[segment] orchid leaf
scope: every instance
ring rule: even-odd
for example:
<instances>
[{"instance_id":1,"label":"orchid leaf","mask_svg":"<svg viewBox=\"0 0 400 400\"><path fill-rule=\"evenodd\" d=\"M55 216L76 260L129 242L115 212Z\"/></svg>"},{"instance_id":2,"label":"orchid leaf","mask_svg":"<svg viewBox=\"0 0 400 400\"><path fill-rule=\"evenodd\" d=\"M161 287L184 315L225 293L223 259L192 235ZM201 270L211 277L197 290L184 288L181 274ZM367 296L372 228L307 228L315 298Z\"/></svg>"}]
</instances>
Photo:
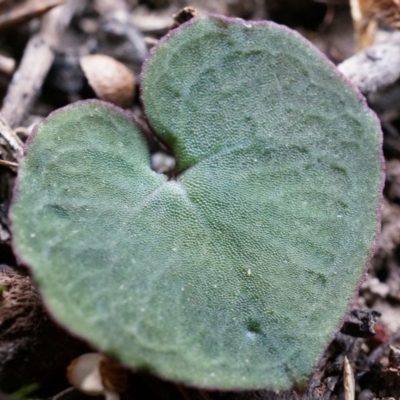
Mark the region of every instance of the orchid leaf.
<instances>
[{"instance_id":1,"label":"orchid leaf","mask_svg":"<svg viewBox=\"0 0 400 400\"><path fill-rule=\"evenodd\" d=\"M149 370L164 378L204 388L233 389L286 389L305 384L323 351L338 330L368 264L379 229L379 209L382 181L381 133L374 114L368 110L364 100L321 54L297 34L272 23L244 21L211 15L189 21L160 41L143 67L141 87L144 110L152 130L176 157L177 167L170 177L151 170L149 150L139 125L120 109L99 101L81 102L54 112L34 130L21 167L11 215L15 251L31 269L49 310L62 325L133 369Z\"/></svg>"}]
</instances>

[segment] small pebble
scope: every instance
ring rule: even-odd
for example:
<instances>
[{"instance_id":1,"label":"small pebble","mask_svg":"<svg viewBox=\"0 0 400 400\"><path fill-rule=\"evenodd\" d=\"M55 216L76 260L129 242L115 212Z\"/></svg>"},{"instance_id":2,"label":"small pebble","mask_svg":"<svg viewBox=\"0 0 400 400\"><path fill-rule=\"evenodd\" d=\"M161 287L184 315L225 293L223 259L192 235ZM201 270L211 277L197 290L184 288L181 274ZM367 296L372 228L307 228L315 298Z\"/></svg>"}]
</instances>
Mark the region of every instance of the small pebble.
<instances>
[{"instance_id":1,"label":"small pebble","mask_svg":"<svg viewBox=\"0 0 400 400\"><path fill-rule=\"evenodd\" d=\"M152 155L151 159L152 169L158 173L166 173L172 171L175 167L175 159L171 156L161 152L157 152Z\"/></svg>"},{"instance_id":2,"label":"small pebble","mask_svg":"<svg viewBox=\"0 0 400 400\"><path fill-rule=\"evenodd\" d=\"M101 54L92 54L80 57L80 64L84 73L90 85L98 97L103 100L124 108L128 108L132 103L135 92L135 78L133 74L125 65L111 57Z\"/></svg>"},{"instance_id":3,"label":"small pebble","mask_svg":"<svg viewBox=\"0 0 400 400\"><path fill-rule=\"evenodd\" d=\"M368 389L364 389L366 390L361 391L358 396L357 399L358 400L372 400L375 396L373 392Z\"/></svg>"}]
</instances>

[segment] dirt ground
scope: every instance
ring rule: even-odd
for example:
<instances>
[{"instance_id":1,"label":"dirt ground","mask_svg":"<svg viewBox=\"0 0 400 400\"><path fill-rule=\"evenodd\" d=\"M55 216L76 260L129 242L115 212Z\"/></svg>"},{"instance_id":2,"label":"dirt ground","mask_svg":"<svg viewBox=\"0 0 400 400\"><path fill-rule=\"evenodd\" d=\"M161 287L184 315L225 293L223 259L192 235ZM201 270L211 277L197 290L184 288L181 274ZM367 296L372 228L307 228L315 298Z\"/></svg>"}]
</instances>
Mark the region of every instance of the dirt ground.
<instances>
[{"instance_id":1,"label":"dirt ground","mask_svg":"<svg viewBox=\"0 0 400 400\"><path fill-rule=\"evenodd\" d=\"M365 94L369 104L381 120L384 137L383 149L386 160L386 182L382 212L382 232L368 277L361 287L353 311L341 331L326 350L306 389L282 393L265 391L238 393L208 392L182 387L145 374L129 372L127 388L121 399L222 399L226 400L263 399L400 399L400 83L400 39L396 30L400 25L400 7L395 0L358 1L365 8L362 21L353 20L348 0L66 0L62 7L63 0L0 0L0 321L0 399L29 398L33 399L78 400L91 398L70 387L65 376L66 367L74 357L91 350L87 344L72 337L54 324L43 309L40 298L25 269L18 262L11 249L8 210L19 158L32 126L52 111L77 100L106 96L96 84L98 71L80 62L81 58L90 54L106 54L123 63L133 74L136 82L149 48L177 22L172 18L184 7L194 7L200 15L211 12L253 20L270 19L295 29L311 41L337 66L347 60L340 68ZM140 120L142 116L135 84L127 91L124 87L112 95L116 103L125 104ZM346 388L354 373L356 397ZM344 357L349 360L351 372L343 373ZM182 18L189 18L193 12L189 10ZM155 143L152 152L159 151ZM362 58L353 58L356 53Z\"/></svg>"}]
</instances>

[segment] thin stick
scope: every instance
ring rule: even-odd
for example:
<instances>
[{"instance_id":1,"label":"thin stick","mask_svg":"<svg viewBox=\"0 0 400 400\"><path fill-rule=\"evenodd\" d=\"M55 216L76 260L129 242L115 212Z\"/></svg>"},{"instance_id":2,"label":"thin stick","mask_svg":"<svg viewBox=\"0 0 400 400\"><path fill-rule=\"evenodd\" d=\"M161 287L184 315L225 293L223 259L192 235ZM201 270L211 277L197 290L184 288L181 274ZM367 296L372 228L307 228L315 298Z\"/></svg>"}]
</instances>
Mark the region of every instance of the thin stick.
<instances>
[{"instance_id":1,"label":"thin stick","mask_svg":"<svg viewBox=\"0 0 400 400\"><path fill-rule=\"evenodd\" d=\"M55 54L55 50L59 44L59 40L61 36L64 26L60 27L62 24L63 16L71 13L71 9L78 6L76 1L69 0L63 5L55 8L50 11L43 17L41 29L39 33L30 39L25 49L23 57L16 73L14 74L3 102L2 114L12 129L18 127L29 112L32 106L39 95L45 78L54 60Z\"/></svg>"},{"instance_id":2,"label":"thin stick","mask_svg":"<svg viewBox=\"0 0 400 400\"><path fill-rule=\"evenodd\" d=\"M344 358L343 372L344 394L345 400L354 400L355 398L355 387L354 374L352 370L352 368L346 356Z\"/></svg>"},{"instance_id":3,"label":"thin stick","mask_svg":"<svg viewBox=\"0 0 400 400\"><path fill-rule=\"evenodd\" d=\"M399 32L395 32L388 35L384 43L378 43L359 52L338 65L339 70L353 82L360 90L364 94L375 92L392 84L400 78L400 36Z\"/></svg>"},{"instance_id":4,"label":"thin stick","mask_svg":"<svg viewBox=\"0 0 400 400\"><path fill-rule=\"evenodd\" d=\"M1 160L0 158L0 166L5 166L9 167L18 168L18 165L20 164L17 163L4 160Z\"/></svg>"},{"instance_id":5,"label":"thin stick","mask_svg":"<svg viewBox=\"0 0 400 400\"><path fill-rule=\"evenodd\" d=\"M33 18L36 18L50 10L52 8L62 4L65 0L30 0L14 4L9 11L8 9L2 11L0 14L0 30L9 29L14 26L21 24Z\"/></svg>"},{"instance_id":6,"label":"thin stick","mask_svg":"<svg viewBox=\"0 0 400 400\"><path fill-rule=\"evenodd\" d=\"M42 84L54 60L54 52L52 48L56 34L56 21L59 15L59 7L51 11L43 18L41 31L30 39L25 50L24 54L18 69L13 76L3 103L2 113L11 128L13 129L21 124L24 118L29 112L34 102L38 96L41 90Z\"/></svg>"},{"instance_id":7,"label":"thin stick","mask_svg":"<svg viewBox=\"0 0 400 400\"><path fill-rule=\"evenodd\" d=\"M0 115L0 145L4 146L7 150L8 156L7 158L11 158L12 160L17 161L22 157L23 153L23 143L14 130L11 129L1 114Z\"/></svg>"}]
</instances>

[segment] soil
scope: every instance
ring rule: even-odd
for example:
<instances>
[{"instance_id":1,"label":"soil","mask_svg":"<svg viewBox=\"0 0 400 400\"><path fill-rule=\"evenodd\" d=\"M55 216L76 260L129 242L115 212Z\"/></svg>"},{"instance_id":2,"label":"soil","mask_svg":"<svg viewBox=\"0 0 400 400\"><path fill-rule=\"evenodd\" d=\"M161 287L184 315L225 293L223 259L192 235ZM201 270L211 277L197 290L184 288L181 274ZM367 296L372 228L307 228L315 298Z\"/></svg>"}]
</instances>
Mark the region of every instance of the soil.
<instances>
[{"instance_id":1,"label":"soil","mask_svg":"<svg viewBox=\"0 0 400 400\"><path fill-rule=\"evenodd\" d=\"M0 0L0 160L4 161L0 166L0 399L19 399L83 400L91 398L70 387L65 375L66 368L73 358L91 350L89 346L75 338L57 326L46 313L38 293L28 273L15 257L10 244L11 236L7 214L22 147L33 125L54 110L77 100L102 96L96 89L91 88L80 64L80 57L98 53L110 56L124 64L133 74L137 82L140 69L149 48L173 26L197 13L213 12L252 20L271 19L297 30L316 45L336 65L357 53L356 39L348 0L192 0L67 0L61 8L53 8L63 0ZM201 391L166 382L150 375L128 371L128 385L121 399L219 399L223 400L266 399L354 399L348 387L353 375L355 380L355 397L360 400L375 399L400 399L400 290L400 89L398 77L390 84L367 93L367 100L380 118L384 134L384 152L387 164L382 215L382 231L369 274L361 287L353 309L342 329L326 350L306 389L286 392L265 391L234 393ZM395 0L377 1L390 16L388 25L383 18L383 29L396 28L396 17ZM123 93L130 103L129 109L138 117L142 118L136 87L134 93ZM160 171L174 161L160 155L160 145L150 139ZM173 16L188 5L196 10L187 10L174 21ZM343 366L346 356L351 368L345 374ZM376 10L370 18L379 20L380 14Z\"/></svg>"}]
</instances>

